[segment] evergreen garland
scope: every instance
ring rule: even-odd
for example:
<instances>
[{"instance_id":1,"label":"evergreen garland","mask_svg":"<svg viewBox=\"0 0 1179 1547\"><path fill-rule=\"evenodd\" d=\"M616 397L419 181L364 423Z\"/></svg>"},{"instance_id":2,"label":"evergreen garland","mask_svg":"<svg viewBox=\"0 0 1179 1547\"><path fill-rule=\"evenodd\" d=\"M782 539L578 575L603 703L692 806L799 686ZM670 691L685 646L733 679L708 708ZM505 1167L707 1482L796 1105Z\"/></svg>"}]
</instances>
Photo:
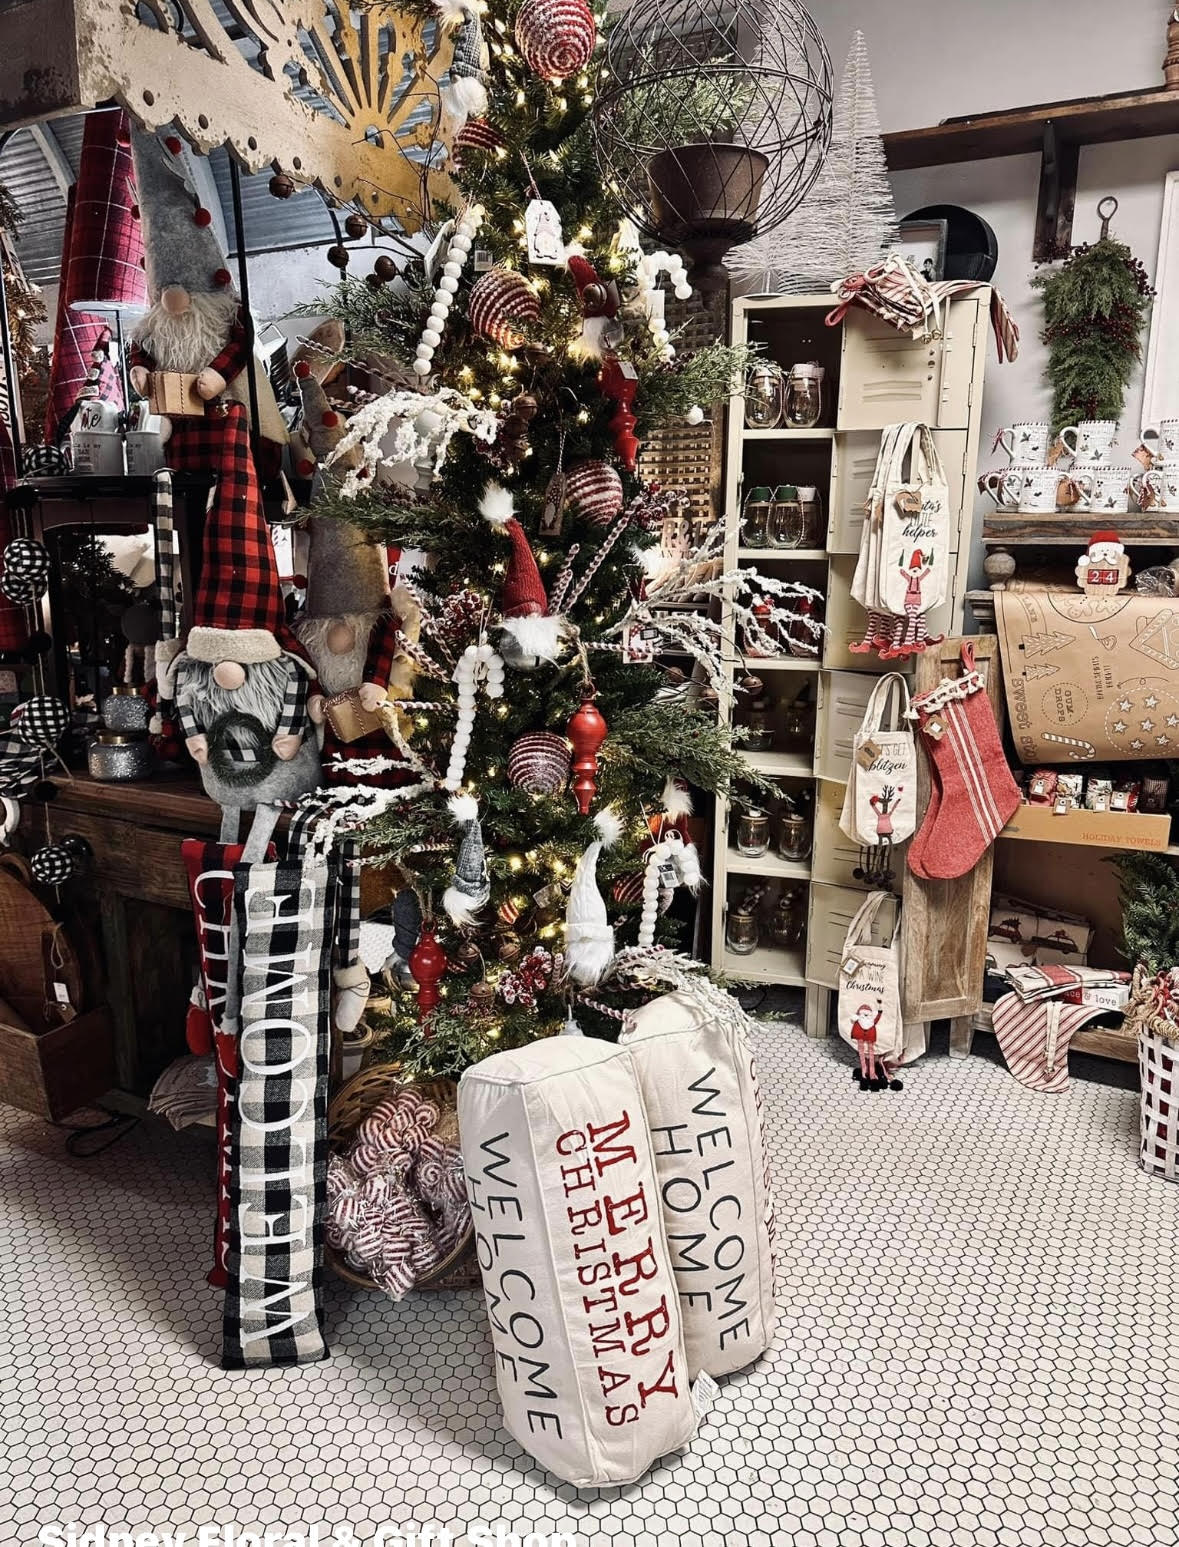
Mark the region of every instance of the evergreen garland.
<instances>
[{"instance_id":1,"label":"evergreen garland","mask_svg":"<svg viewBox=\"0 0 1179 1547\"><path fill-rule=\"evenodd\" d=\"M1131 965L1141 963L1153 977L1179 965L1179 870L1162 855L1146 852L1135 852L1115 859L1121 885L1120 898L1122 910L1123 952Z\"/></svg>"},{"instance_id":2,"label":"evergreen garland","mask_svg":"<svg viewBox=\"0 0 1179 1547\"><path fill-rule=\"evenodd\" d=\"M1141 354L1141 335L1154 293L1144 267L1125 244L1108 235L1094 244L1076 248L1059 269L1033 277L1032 286L1043 295L1045 325L1040 338L1049 348L1048 376L1054 395L1052 418L1055 431L1086 419L1117 421L1121 416L1125 392Z\"/></svg>"}]
</instances>

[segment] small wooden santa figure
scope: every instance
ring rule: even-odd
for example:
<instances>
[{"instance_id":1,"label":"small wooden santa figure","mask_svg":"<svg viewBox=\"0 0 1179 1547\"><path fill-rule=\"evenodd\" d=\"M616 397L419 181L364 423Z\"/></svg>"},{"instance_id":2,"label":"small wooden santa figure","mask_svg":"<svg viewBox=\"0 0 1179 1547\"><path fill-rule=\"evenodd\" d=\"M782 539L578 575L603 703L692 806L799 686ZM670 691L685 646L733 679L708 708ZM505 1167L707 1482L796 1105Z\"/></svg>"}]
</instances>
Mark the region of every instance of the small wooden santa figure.
<instances>
[{"instance_id":1,"label":"small wooden santa figure","mask_svg":"<svg viewBox=\"0 0 1179 1547\"><path fill-rule=\"evenodd\" d=\"M1077 581L1086 596L1113 596L1126 585L1130 577L1131 567L1124 545L1115 530L1099 531L1092 537L1087 551L1078 561L1076 568Z\"/></svg>"}]
</instances>

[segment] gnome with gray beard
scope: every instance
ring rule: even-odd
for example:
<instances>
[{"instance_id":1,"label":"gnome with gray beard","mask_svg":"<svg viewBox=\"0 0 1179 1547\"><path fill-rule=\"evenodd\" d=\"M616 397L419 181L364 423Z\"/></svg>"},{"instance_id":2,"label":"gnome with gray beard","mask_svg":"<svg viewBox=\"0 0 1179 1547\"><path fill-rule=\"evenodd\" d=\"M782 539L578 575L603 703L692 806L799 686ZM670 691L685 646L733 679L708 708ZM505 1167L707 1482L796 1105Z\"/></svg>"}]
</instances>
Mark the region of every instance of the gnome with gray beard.
<instances>
[{"instance_id":1,"label":"gnome with gray beard","mask_svg":"<svg viewBox=\"0 0 1179 1547\"><path fill-rule=\"evenodd\" d=\"M308 521L307 600L293 631L316 670L319 685L309 709L320 730L323 781L329 785L366 784L392 788L415 776L401 764L401 756L379 717L386 702L411 695L415 668L404 646L418 638L421 609L406 588L399 585L390 593L386 548L345 520L312 514ZM303 403L303 435L321 466L316 487L322 488L351 464L347 456L327 469L322 465L345 432L342 416L329 404L321 384L308 372L297 372Z\"/></svg>"}]
</instances>

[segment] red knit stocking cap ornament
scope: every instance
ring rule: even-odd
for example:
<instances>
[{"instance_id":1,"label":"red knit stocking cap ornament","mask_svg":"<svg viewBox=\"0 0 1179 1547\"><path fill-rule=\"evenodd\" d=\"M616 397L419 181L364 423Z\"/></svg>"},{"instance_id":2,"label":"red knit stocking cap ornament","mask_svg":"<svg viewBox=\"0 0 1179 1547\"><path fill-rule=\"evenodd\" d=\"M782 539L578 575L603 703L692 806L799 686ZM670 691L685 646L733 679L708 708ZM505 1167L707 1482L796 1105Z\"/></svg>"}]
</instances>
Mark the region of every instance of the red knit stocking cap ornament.
<instances>
[{"instance_id":1,"label":"red knit stocking cap ornament","mask_svg":"<svg viewBox=\"0 0 1179 1547\"><path fill-rule=\"evenodd\" d=\"M971 871L1019 805L1019 792L1003 754L994 716L982 678L975 666L973 648L967 640L962 647L963 676L944 679L936 688L912 700L935 788L924 821L911 843L907 861L912 872L927 879L954 879Z\"/></svg>"},{"instance_id":2,"label":"red knit stocking cap ornament","mask_svg":"<svg viewBox=\"0 0 1179 1547\"><path fill-rule=\"evenodd\" d=\"M557 659L563 629L561 617L550 615L543 582L526 534L514 514L514 502L510 492L495 484L488 484L479 507L488 524L507 535L511 548L500 598L501 628L512 637L524 655L547 660Z\"/></svg>"}]
</instances>

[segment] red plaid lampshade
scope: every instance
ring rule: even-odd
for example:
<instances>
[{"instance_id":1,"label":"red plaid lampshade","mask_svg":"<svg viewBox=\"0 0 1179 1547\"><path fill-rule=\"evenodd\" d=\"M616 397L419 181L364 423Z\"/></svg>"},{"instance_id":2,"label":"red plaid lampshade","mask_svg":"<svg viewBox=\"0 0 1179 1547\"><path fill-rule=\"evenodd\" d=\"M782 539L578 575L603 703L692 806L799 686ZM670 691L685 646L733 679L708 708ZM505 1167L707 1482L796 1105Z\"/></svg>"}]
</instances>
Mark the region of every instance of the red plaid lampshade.
<instances>
[{"instance_id":1,"label":"red plaid lampshade","mask_svg":"<svg viewBox=\"0 0 1179 1547\"><path fill-rule=\"evenodd\" d=\"M129 145L119 143L120 127L127 138L126 117L119 111L99 111L86 116L78 179L68 199L46 430L46 440L55 440L60 421L75 406L92 364L91 353L110 336L116 310L129 317L147 308L141 228L135 213ZM117 371L102 365L101 396L120 403L122 396Z\"/></svg>"}]
</instances>

